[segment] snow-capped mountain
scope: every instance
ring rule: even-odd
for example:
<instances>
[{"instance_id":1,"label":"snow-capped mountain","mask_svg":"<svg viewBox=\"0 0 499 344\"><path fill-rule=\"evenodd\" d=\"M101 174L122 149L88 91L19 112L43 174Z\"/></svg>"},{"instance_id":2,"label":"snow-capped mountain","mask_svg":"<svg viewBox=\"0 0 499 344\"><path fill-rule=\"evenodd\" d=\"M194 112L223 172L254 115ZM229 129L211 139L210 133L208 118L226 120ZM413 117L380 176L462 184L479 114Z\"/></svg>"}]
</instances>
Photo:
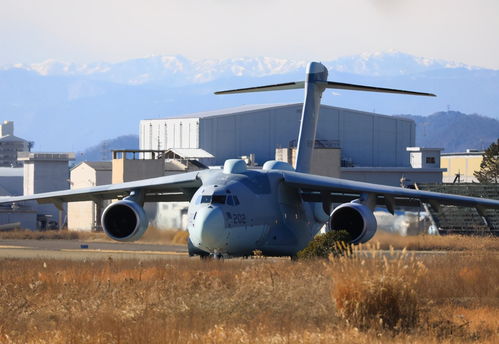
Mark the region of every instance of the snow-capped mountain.
<instances>
[{"instance_id":1,"label":"snow-capped mountain","mask_svg":"<svg viewBox=\"0 0 499 344\"><path fill-rule=\"evenodd\" d=\"M338 59L327 63L328 68L335 71L370 76L399 76L427 72L432 70L461 68L470 69L478 69L478 67L469 66L461 63L414 56L398 52L382 53L367 53L359 55L344 57Z\"/></svg>"},{"instance_id":2,"label":"snow-capped mountain","mask_svg":"<svg viewBox=\"0 0 499 344\"><path fill-rule=\"evenodd\" d=\"M303 98L302 91L252 93L233 96L214 96L213 91L292 81L303 80L306 61L265 57L247 58L191 60L181 56L154 56L115 63L100 62L81 64L51 60L38 63L0 67L0 120L15 120L16 135L35 142L35 149L49 151L80 150L109 138L127 134L137 134L139 120L146 118L155 118L249 104L301 102ZM359 55L341 58L333 61L322 61L330 70L330 79L336 81L415 90L436 93L438 98L427 98L331 90L324 92L323 103L338 106L386 114L402 114L425 115L448 109L499 118L499 71L483 69L452 62L423 58L394 52Z\"/></svg>"},{"instance_id":3,"label":"snow-capped mountain","mask_svg":"<svg viewBox=\"0 0 499 344\"><path fill-rule=\"evenodd\" d=\"M35 72L42 76L85 76L93 79L131 85L145 84L150 82L169 81L176 84L209 82L217 79L234 76L243 77L260 77L278 74L284 74L304 68L307 62L265 57L247 58L190 60L181 56L152 56L144 58L129 60L112 64L103 62L102 63L80 64L49 60L40 63L28 64L20 64L4 67L3 69L16 68Z\"/></svg>"},{"instance_id":4,"label":"snow-capped mountain","mask_svg":"<svg viewBox=\"0 0 499 344\"><path fill-rule=\"evenodd\" d=\"M132 85L137 85L165 81L178 85L190 83L203 83L229 77L261 77L292 73L302 71L308 61L301 61L268 57L190 60L181 56L152 56L113 63L99 62L87 64L78 64L53 60L30 64L19 64L2 68L5 69L16 68L35 72L42 76L85 76L97 80ZM366 76L395 76L406 75L448 68L458 68L477 69L458 63L413 56L397 52L365 54L345 57L330 61L322 62L332 71L356 74Z\"/></svg>"}]
</instances>

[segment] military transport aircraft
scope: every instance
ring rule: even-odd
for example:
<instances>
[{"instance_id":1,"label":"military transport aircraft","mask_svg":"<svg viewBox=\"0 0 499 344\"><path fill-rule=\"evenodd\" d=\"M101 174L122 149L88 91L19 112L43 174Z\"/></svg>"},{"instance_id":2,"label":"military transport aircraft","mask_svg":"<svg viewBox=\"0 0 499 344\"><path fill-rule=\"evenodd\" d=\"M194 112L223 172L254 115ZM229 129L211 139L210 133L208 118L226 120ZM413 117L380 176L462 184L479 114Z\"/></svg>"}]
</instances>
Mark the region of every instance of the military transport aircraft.
<instances>
[{"instance_id":1,"label":"military transport aircraft","mask_svg":"<svg viewBox=\"0 0 499 344\"><path fill-rule=\"evenodd\" d=\"M222 169L211 169L124 183L6 198L1 199L1 203L14 203L29 200L36 200L40 203L52 203L61 208L64 202L110 199L121 199L107 206L102 215L103 229L110 238L120 241L131 241L139 239L146 231L148 220L143 208L144 202L190 201L188 212L188 248L191 255L219 257L250 256L254 250L260 250L264 255L279 256L293 256L307 245L325 223L329 223L331 230L346 229L351 235L353 243L365 243L376 233L377 225L373 212L377 204L384 205L393 215L395 207L421 201L436 207L441 204L476 207L482 215L485 208L499 209L499 201L438 193L345 180L309 174L322 93L326 88L427 96L432 94L349 84L327 81L328 69L320 63L312 62L307 65L305 81L218 92L216 94L268 91L304 88L305 94L298 140L296 168L281 161L267 161L260 170L248 169L244 161L237 159L228 159ZM331 210L332 203L340 205Z\"/></svg>"}]
</instances>

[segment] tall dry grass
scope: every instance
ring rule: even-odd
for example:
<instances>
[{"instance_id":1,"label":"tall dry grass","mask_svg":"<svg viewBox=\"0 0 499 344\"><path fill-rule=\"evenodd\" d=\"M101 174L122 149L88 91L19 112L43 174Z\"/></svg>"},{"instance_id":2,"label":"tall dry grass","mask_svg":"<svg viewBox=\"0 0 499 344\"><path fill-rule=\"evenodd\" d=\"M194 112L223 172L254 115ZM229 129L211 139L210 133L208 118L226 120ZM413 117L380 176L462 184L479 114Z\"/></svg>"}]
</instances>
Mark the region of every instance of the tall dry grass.
<instances>
[{"instance_id":1,"label":"tall dry grass","mask_svg":"<svg viewBox=\"0 0 499 344\"><path fill-rule=\"evenodd\" d=\"M417 257L394 251L386 256L375 250L364 250L351 256L327 261L294 262L270 259L213 261L204 262L194 259L145 261L131 260L74 261L54 260L0 260L0 343L311 343L348 343L371 342L384 343L499 342L499 258L495 252L477 251L434 257Z\"/></svg>"},{"instance_id":2,"label":"tall dry grass","mask_svg":"<svg viewBox=\"0 0 499 344\"><path fill-rule=\"evenodd\" d=\"M427 251L439 250L444 251L469 251L480 250L499 251L499 241L497 237L485 236L444 235L442 236L434 235L402 236L396 233L391 233L378 230L373 238L370 242L379 245L379 248L386 250L392 247L396 249L400 249Z\"/></svg>"},{"instance_id":3,"label":"tall dry grass","mask_svg":"<svg viewBox=\"0 0 499 344\"><path fill-rule=\"evenodd\" d=\"M4 231L0 231L0 239L9 240L74 240L97 241L107 241L116 242L107 236L102 232L79 231L61 230L31 231L33 230L19 229L21 230ZM183 230L178 230L174 229L168 230L159 229L155 227L149 227L142 238L136 243L180 245L187 245L188 232Z\"/></svg>"}]
</instances>

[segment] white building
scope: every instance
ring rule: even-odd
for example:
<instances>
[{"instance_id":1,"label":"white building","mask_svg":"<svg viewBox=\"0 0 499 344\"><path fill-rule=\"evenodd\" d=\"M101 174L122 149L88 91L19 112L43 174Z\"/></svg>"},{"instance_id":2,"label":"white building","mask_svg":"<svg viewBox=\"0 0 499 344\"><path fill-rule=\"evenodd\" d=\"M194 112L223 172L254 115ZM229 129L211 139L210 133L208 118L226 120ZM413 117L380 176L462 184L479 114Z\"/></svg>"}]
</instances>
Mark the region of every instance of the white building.
<instances>
[{"instance_id":1,"label":"white building","mask_svg":"<svg viewBox=\"0 0 499 344\"><path fill-rule=\"evenodd\" d=\"M99 162L82 162L73 167L70 172L70 179L71 189L75 189L91 187L108 184L112 184L112 163L109 161L103 161ZM73 230L85 230L87 231L99 229L101 226L100 219L103 210L109 201L98 200L96 201L72 202L68 203L68 229Z\"/></svg>"}]
</instances>

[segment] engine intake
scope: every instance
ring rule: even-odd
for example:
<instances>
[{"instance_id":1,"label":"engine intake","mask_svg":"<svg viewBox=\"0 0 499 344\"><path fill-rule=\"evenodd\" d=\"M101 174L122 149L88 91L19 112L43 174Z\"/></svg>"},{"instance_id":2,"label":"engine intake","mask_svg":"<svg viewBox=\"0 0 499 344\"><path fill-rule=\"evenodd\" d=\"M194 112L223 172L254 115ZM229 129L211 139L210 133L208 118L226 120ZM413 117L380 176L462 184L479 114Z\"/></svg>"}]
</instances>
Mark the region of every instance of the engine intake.
<instances>
[{"instance_id":1,"label":"engine intake","mask_svg":"<svg viewBox=\"0 0 499 344\"><path fill-rule=\"evenodd\" d=\"M139 239L143 235L147 228L148 224L148 220L144 210L139 204L131 200L122 200L110 204L104 211L102 215L102 225L105 232L112 239L119 241L134 241Z\"/></svg>"},{"instance_id":2,"label":"engine intake","mask_svg":"<svg viewBox=\"0 0 499 344\"><path fill-rule=\"evenodd\" d=\"M353 244L365 243L373 237L377 228L377 222L373 213L367 206L357 203L352 202L343 204L335 208L330 217L330 226L331 230L346 230L351 236Z\"/></svg>"}]
</instances>

